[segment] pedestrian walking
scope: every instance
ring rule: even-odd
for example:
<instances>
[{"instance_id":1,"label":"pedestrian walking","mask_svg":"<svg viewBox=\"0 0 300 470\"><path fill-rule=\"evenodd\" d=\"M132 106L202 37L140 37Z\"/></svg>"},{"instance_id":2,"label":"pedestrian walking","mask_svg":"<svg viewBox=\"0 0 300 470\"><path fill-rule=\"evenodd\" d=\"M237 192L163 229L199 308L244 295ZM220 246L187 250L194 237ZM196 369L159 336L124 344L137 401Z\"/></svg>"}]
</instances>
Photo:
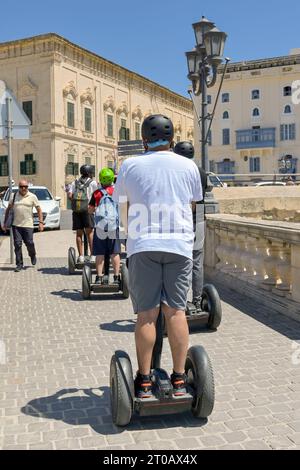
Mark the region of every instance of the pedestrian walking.
<instances>
[{"instance_id":1,"label":"pedestrian walking","mask_svg":"<svg viewBox=\"0 0 300 470\"><path fill-rule=\"evenodd\" d=\"M25 243L32 265L36 265L37 260L35 247L33 239L34 226L33 221L33 208L36 208L38 214L39 226L39 231L43 231L44 229L43 215L37 197L29 191L29 184L27 180L23 179L19 181L18 191L10 195L9 203L5 213L3 230L7 231L7 226L6 226L8 215L11 209L13 210L13 218L12 227L16 260L16 265L15 272L19 272L24 268L22 249L22 243Z\"/></svg>"}]
</instances>

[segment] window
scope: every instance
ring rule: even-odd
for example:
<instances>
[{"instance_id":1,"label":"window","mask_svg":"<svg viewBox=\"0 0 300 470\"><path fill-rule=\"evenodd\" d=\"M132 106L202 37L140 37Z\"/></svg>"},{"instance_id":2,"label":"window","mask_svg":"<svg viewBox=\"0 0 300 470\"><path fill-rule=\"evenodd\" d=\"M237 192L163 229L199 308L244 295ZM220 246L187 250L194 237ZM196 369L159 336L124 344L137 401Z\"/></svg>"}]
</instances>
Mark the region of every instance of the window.
<instances>
[{"instance_id":1,"label":"window","mask_svg":"<svg viewBox=\"0 0 300 470\"><path fill-rule=\"evenodd\" d=\"M135 122L135 140L140 140L141 138L141 127L139 122Z\"/></svg>"},{"instance_id":2,"label":"window","mask_svg":"<svg viewBox=\"0 0 300 470\"><path fill-rule=\"evenodd\" d=\"M207 95L207 104L211 104L212 100L212 99L211 95Z\"/></svg>"},{"instance_id":3,"label":"window","mask_svg":"<svg viewBox=\"0 0 300 470\"><path fill-rule=\"evenodd\" d=\"M292 112L291 107L290 105L286 105L284 109L284 113L286 114L290 114Z\"/></svg>"},{"instance_id":4,"label":"window","mask_svg":"<svg viewBox=\"0 0 300 470\"><path fill-rule=\"evenodd\" d=\"M284 124L280 126L280 139L281 141L288 140L295 140L296 138L296 125L294 124Z\"/></svg>"},{"instance_id":5,"label":"window","mask_svg":"<svg viewBox=\"0 0 300 470\"><path fill-rule=\"evenodd\" d=\"M67 127L74 128L75 126L75 108L74 103L70 102L67 102Z\"/></svg>"},{"instance_id":6,"label":"window","mask_svg":"<svg viewBox=\"0 0 300 470\"><path fill-rule=\"evenodd\" d=\"M33 120L32 105L32 101L25 101L22 103L23 109L23 110L29 119L32 126Z\"/></svg>"},{"instance_id":7,"label":"window","mask_svg":"<svg viewBox=\"0 0 300 470\"><path fill-rule=\"evenodd\" d=\"M259 99L260 99L260 91L258 90L252 90L252 100Z\"/></svg>"},{"instance_id":8,"label":"window","mask_svg":"<svg viewBox=\"0 0 300 470\"><path fill-rule=\"evenodd\" d=\"M113 116L111 115L107 115L107 136L109 137L113 137Z\"/></svg>"},{"instance_id":9,"label":"window","mask_svg":"<svg viewBox=\"0 0 300 470\"><path fill-rule=\"evenodd\" d=\"M225 103L229 102L230 101L230 97L229 93L223 93L222 96L222 102Z\"/></svg>"},{"instance_id":10,"label":"window","mask_svg":"<svg viewBox=\"0 0 300 470\"><path fill-rule=\"evenodd\" d=\"M223 145L230 145L230 129L224 129L222 130L223 136Z\"/></svg>"},{"instance_id":11,"label":"window","mask_svg":"<svg viewBox=\"0 0 300 470\"><path fill-rule=\"evenodd\" d=\"M283 96L291 96L292 94L292 90L291 86L287 86L283 88Z\"/></svg>"},{"instance_id":12,"label":"window","mask_svg":"<svg viewBox=\"0 0 300 470\"><path fill-rule=\"evenodd\" d=\"M254 108L252 114L253 117L258 117L260 116L260 112L258 108Z\"/></svg>"},{"instance_id":13,"label":"window","mask_svg":"<svg viewBox=\"0 0 300 470\"><path fill-rule=\"evenodd\" d=\"M260 157L250 157L249 164L250 172L260 172Z\"/></svg>"},{"instance_id":14,"label":"window","mask_svg":"<svg viewBox=\"0 0 300 470\"><path fill-rule=\"evenodd\" d=\"M66 166L66 175L68 175L77 176L79 173L79 167L78 163L68 162Z\"/></svg>"},{"instance_id":15,"label":"window","mask_svg":"<svg viewBox=\"0 0 300 470\"><path fill-rule=\"evenodd\" d=\"M212 132L210 129L207 135L207 141L209 146L213 145L212 144Z\"/></svg>"},{"instance_id":16,"label":"window","mask_svg":"<svg viewBox=\"0 0 300 470\"><path fill-rule=\"evenodd\" d=\"M31 175L36 174L36 161L33 160L33 154L25 154L24 157L24 161L21 161L20 164L20 174L23 175Z\"/></svg>"},{"instance_id":17,"label":"window","mask_svg":"<svg viewBox=\"0 0 300 470\"><path fill-rule=\"evenodd\" d=\"M218 174L234 174L235 172L235 168L234 170L235 164L235 162L227 158L225 158L222 162L218 162L216 163L217 167L217 170Z\"/></svg>"},{"instance_id":18,"label":"window","mask_svg":"<svg viewBox=\"0 0 300 470\"><path fill-rule=\"evenodd\" d=\"M228 111L225 111L223 114L223 119L229 119L229 115Z\"/></svg>"},{"instance_id":19,"label":"window","mask_svg":"<svg viewBox=\"0 0 300 470\"><path fill-rule=\"evenodd\" d=\"M110 160L107 162L107 167L113 169L114 169L114 162Z\"/></svg>"},{"instance_id":20,"label":"window","mask_svg":"<svg viewBox=\"0 0 300 470\"><path fill-rule=\"evenodd\" d=\"M215 162L214 160L210 160L209 163L209 171L214 173L215 171Z\"/></svg>"},{"instance_id":21,"label":"window","mask_svg":"<svg viewBox=\"0 0 300 470\"><path fill-rule=\"evenodd\" d=\"M0 156L0 176L8 176L8 156L4 155Z\"/></svg>"},{"instance_id":22,"label":"window","mask_svg":"<svg viewBox=\"0 0 300 470\"><path fill-rule=\"evenodd\" d=\"M91 108L84 107L84 128L86 132L92 132L92 112Z\"/></svg>"},{"instance_id":23,"label":"window","mask_svg":"<svg viewBox=\"0 0 300 470\"><path fill-rule=\"evenodd\" d=\"M119 133L119 140L128 140L130 139L129 130L126 126L127 126L127 123L125 119L121 119L121 125Z\"/></svg>"}]
</instances>

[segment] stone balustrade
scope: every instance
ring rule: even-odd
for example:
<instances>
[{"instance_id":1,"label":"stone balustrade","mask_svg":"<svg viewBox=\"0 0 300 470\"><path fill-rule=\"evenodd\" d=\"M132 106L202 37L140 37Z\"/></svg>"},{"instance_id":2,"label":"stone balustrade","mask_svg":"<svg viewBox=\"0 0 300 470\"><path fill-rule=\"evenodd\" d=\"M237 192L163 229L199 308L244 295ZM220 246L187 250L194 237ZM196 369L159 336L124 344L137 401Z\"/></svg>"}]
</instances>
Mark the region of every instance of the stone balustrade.
<instances>
[{"instance_id":1,"label":"stone balustrade","mask_svg":"<svg viewBox=\"0 0 300 470\"><path fill-rule=\"evenodd\" d=\"M224 279L235 279L241 285L252 287L251 292L259 292L274 298L284 298L296 303L295 312L300 314L300 224L292 223L268 221L260 221L256 219L240 217L233 215L218 214L208 215L205 246L205 268L212 268L224 276Z\"/></svg>"}]
</instances>

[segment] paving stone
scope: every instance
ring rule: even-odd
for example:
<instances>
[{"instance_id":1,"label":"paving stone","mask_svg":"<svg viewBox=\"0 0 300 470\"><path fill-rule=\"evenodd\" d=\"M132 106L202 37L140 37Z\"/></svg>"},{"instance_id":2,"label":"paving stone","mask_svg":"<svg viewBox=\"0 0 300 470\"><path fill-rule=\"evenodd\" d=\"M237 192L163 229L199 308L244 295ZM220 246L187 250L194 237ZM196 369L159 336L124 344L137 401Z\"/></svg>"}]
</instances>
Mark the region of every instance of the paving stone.
<instances>
[{"instance_id":1,"label":"paving stone","mask_svg":"<svg viewBox=\"0 0 300 470\"><path fill-rule=\"evenodd\" d=\"M266 444L265 442L258 440L251 440L249 441L243 442L243 448L246 450L271 450L271 447Z\"/></svg>"},{"instance_id":2,"label":"paving stone","mask_svg":"<svg viewBox=\"0 0 300 470\"><path fill-rule=\"evenodd\" d=\"M233 443L242 442L247 439L247 438L246 434L240 431L233 431L235 432L227 433L222 433L222 438L223 438L229 443Z\"/></svg>"},{"instance_id":3,"label":"paving stone","mask_svg":"<svg viewBox=\"0 0 300 470\"><path fill-rule=\"evenodd\" d=\"M37 268L22 272L17 284L15 273L0 270L0 290L2 305L0 312L0 324L5 324L4 339L7 346L9 362L2 370L0 389L1 409L0 446L6 449L82 449L131 450L144 448L153 450L210 449L294 449L299 447L300 419L300 368L290 366L291 345L295 337L300 337L300 324L259 305L254 299L246 299L215 281L222 299L223 316L221 328L212 334L196 333L190 336L190 345L203 344L211 358L215 373L216 399L214 411L208 420L197 420L190 414L149 418L135 417L126 430L120 430L112 424L109 396L109 370L110 358L116 349L125 349L133 360L133 371L137 368L135 355L133 315L130 301L116 298L105 301L81 302L79 308L81 276L65 276L66 258L40 258ZM170 348L165 340L162 362L167 371L172 369ZM22 298L22 303L16 303L14 298ZM32 284L38 287L32 291Z\"/></svg>"}]
</instances>

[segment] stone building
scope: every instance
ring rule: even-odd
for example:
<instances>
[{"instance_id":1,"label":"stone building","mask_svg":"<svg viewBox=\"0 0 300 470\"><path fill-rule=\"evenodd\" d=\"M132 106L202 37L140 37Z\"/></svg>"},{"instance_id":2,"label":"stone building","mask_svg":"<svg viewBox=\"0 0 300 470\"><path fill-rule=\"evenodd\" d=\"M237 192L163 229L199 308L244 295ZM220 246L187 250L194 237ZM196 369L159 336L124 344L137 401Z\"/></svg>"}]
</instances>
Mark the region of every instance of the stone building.
<instances>
[{"instance_id":1,"label":"stone building","mask_svg":"<svg viewBox=\"0 0 300 470\"><path fill-rule=\"evenodd\" d=\"M27 141L17 141L13 143L13 177L16 182L19 177L25 175L34 184L45 185L52 191L53 195L62 197L62 206L66 206L66 196L64 190L64 184L76 176L81 165L87 163L95 166L97 172L103 166L118 168L121 162L117 153L117 144L119 140L131 140L140 139L141 123L146 116L152 113L164 113L173 120L175 128L175 140L193 139L193 119L192 104L190 100L136 73L126 69L72 43L59 35L52 33L0 44L0 77L13 92L32 122L31 131L31 139ZM0 187L7 186L7 146L5 141L0 141Z\"/></svg>"},{"instance_id":2,"label":"stone building","mask_svg":"<svg viewBox=\"0 0 300 470\"><path fill-rule=\"evenodd\" d=\"M300 152L300 49L293 49L288 56L234 63L229 64L225 77L210 136L209 156L210 170L216 173L228 175L227 179L233 181L238 178L234 174L251 174L253 179L258 178L260 174L289 173L300 172L299 158ZM216 85L208 90L208 111L212 112L214 103L221 77L222 70L220 69ZM195 140L199 154L199 131L196 123L195 128ZM200 106L200 97L197 97L197 106ZM286 160L288 164L284 167Z\"/></svg>"}]
</instances>

